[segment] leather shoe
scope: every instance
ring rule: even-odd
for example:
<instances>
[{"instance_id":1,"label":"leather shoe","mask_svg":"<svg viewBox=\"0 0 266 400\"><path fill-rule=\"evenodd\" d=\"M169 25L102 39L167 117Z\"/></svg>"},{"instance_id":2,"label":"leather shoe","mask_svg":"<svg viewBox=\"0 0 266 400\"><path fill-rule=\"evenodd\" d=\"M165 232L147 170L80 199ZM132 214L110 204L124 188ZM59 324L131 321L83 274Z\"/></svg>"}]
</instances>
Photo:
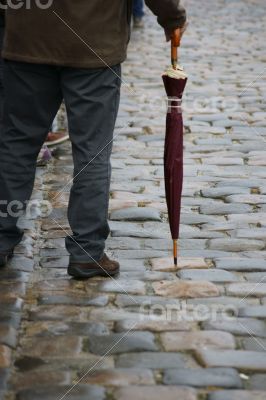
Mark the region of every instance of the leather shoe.
<instances>
[{"instance_id":1,"label":"leather shoe","mask_svg":"<svg viewBox=\"0 0 266 400\"><path fill-rule=\"evenodd\" d=\"M13 248L12 250L2 253L0 253L0 267L5 267L10 259L12 258L13 254Z\"/></svg>"},{"instance_id":2,"label":"leather shoe","mask_svg":"<svg viewBox=\"0 0 266 400\"><path fill-rule=\"evenodd\" d=\"M120 267L119 263L116 261L110 260L106 254L105 254L99 262L91 262L87 263L77 262L70 262L68 269L68 274L76 278L90 278L96 276L101 276L108 277L116 275L119 273Z\"/></svg>"}]
</instances>

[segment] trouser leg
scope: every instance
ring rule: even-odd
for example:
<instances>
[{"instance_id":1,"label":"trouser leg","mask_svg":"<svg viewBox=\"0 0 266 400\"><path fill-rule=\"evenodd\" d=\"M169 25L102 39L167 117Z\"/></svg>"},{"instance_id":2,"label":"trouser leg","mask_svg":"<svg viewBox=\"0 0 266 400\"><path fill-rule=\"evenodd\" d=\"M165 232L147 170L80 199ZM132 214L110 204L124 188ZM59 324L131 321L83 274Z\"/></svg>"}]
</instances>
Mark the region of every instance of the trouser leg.
<instances>
[{"instance_id":1,"label":"trouser leg","mask_svg":"<svg viewBox=\"0 0 266 400\"><path fill-rule=\"evenodd\" d=\"M3 113L4 97L3 78L3 69L4 63L1 55L3 46L4 32L4 26L0 26L0 135L1 135L3 119Z\"/></svg>"},{"instance_id":2,"label":"trouser leg","mask_svg":"<svg viewBox=\"0 0 266 400\"><path fill-rule=\"evenodd\" d=\"M68 213L69 222L73 233L71 237L66 237L66 245L71 261L85 261L99 260L103 254L106 240L109 234L108 215L109 194L111 171L110 160L114 127L119 105L121 67L118 65L113 68L114 72L108 68L88 69L75 69L65 68L62 77L62 88L68 116L70 139L72 143L74 167L74 174L73 185L71 189Z\"/></svg>"},{"instance_id":3,"label":"trouser leg","mask_svg":"<svg viewBox=\"0 0 266 400\"><path fill-rule=\"evenodd\" d=\"M27 202L30 198L33 189L37 156L46 137L48 129L52 122L60 105L62 98L60 86L60 75L57 68L42 65L5 61L4 72L4 89L5 93L4 116L3 120L4 126L0 136L0 252L8 250L16 245L22 239L22 233L17 226L17 221L20 208L25 207Z\"/></svg>"}]
</instances>

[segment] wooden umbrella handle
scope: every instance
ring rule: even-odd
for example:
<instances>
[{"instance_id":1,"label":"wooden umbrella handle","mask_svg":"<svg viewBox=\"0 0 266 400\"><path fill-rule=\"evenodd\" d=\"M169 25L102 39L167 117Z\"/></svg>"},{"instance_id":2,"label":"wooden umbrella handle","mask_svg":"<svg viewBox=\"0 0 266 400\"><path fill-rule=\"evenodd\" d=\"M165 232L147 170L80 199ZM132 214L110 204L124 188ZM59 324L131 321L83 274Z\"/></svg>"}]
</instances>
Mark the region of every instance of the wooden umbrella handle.
<instances>
[{"instance_id":1,"label":"wooden umbrella handle","mask_svg":"<svg viewBox=\"0 0 266 400\"><path fill-rule=\"evenodd\" d=\"M173 68L176 69L178 61L178 48L180 45L182 33L180 28L179 28L175 30L171 36L171 60Z\"/></svg>"}]
</instances>

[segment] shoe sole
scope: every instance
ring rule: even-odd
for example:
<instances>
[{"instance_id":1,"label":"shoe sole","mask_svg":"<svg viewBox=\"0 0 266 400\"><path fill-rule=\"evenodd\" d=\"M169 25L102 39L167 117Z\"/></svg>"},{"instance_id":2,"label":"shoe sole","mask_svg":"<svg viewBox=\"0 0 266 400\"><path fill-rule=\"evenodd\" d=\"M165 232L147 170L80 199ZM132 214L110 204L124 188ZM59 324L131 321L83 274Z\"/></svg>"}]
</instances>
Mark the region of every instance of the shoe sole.
<instances>
[{"instance_id":1,"label":"shoe sole","mask_svg":"<svg viewBox=\"0 0 266 400\"><path fill-rule=\"evenodd\" d=\"M44 143L47 147L51 147L56 145L59 144L60 144L68 140L69 140L69 135L68 135L64 137L56 140L52 142L46 142Z\"/></svg>"},{"instance_id":2,"label":"shoe sole","mask_svg":"<svg viewBox=\"0 0 266 400\"><path fill-rule=\"evenodd\" d=\"M112 277L118 274L120 270L119 267L117 270L108 272L103 270L94 270L88 271L80 270L79 268L71 266L69 266L68 269L68 275L69 275L76 278L90 278L98 276L107 277Z\"/></svg>"}]
</instances>

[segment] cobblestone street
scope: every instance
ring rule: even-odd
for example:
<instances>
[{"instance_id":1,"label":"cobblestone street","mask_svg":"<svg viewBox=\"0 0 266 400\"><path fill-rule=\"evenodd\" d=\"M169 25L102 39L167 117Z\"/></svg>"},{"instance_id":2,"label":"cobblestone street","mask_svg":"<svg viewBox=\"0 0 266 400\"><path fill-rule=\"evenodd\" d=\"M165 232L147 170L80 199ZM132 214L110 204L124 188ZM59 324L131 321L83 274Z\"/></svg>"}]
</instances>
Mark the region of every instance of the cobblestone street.
<instances>
[{"instance_id":1,"label":"cobblestone street","mask_svg":"<svg viewBox=\"0 0 266 400\"><path fill-rule=\"evenodd\" d=\"M67 220L67 206L73 166L69 141L56 149L54 161L46 167L38 168L33 199L50 201L54 209L49 217L41 218L37 205L35 216L20 221L27 232L9 267L0 270L0 400L15 400L266 400L266 111L265 107L266 77L266 4L264 0L186 0L185 4L189 15L189 27L182 41L180 52L181 62L189 77L183 104L185 127L185 178L183 191L181 237L179 241L180 255L176 271L172 259L172 241L170 236L164 192L163 161L165 126L165 94L161 74L170 62L170 46L152 14L146 9L145 28L133 31L127 61L124 65L121 106L116 126L112 161L113 169L110 204L110 220L111 234L107 244L108 254L121 262L121 273L117 279L95 278L85 282L72 279L66 273L68 258L63 239L69 232Z\"/></svg>"}]
</instances>

